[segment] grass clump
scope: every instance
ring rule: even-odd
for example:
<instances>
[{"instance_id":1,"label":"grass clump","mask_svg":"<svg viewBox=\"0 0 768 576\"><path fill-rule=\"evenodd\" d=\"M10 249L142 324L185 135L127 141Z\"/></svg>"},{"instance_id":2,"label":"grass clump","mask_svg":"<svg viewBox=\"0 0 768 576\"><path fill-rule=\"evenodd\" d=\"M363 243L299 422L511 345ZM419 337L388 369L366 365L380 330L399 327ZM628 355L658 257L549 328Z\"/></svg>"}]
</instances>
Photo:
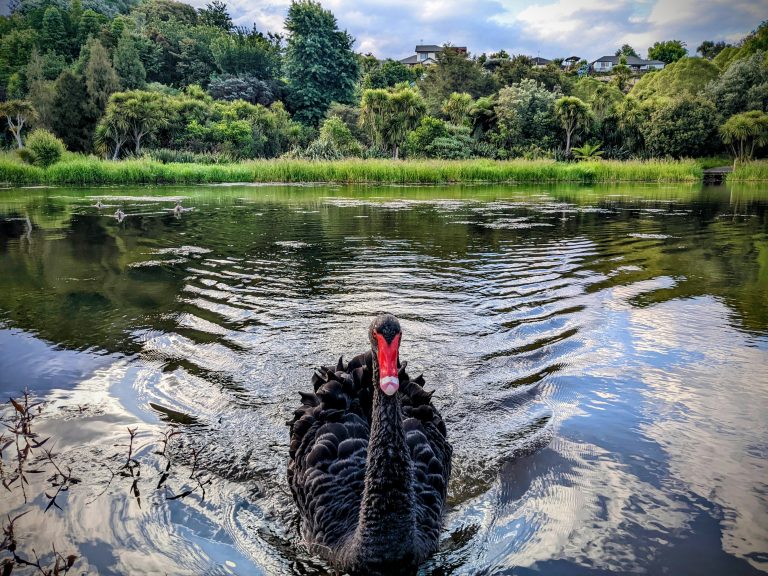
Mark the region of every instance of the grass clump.
<instances>
[{"instance_id":1,"label":"grass clump","mask_svg":"<svg viewBox=\"0 0 768 576\"><path fill-rule=\"evenodd\" d=\"M736 164L732 173L728 174L727 178L727 182L763 182L768 181L768 160L763 160L759 161L754 161Z\"/></svg>"},{"instance_id":2,"label":"grass clump","mask_svg":"<svg viewBox=\"0 0 768 576\"><path fill-rule=\"evenodd\" d=\"M499 161L485 159L465 160L421 160L395 161L388 159L349 159L330 161L314 161L303 159L258 160L227 164L164 163L148 159L110 161L79 155L67 155L63 160L45 169L16 162L0 156L0 181L12 184L102 185L107 184L183 184L229 182L287 182L396 183L429 184L471 182L561 182L587 183L640 182L694 182L702 178L702 167L694 161L611 161L589 160L577 163L564 163L551 160L519 160Z\"/></svg>"}]
</instances>

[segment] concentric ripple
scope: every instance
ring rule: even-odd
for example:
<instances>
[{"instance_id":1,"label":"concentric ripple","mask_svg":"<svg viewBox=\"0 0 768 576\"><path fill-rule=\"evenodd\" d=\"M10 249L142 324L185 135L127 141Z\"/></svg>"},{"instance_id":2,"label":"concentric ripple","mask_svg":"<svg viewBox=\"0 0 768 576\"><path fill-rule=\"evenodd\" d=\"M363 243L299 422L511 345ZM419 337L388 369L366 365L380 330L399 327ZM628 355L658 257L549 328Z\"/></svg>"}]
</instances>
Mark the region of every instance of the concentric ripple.
<instances>
[{"instance_id":1,"label":"concentric ripple","mask_svg":"<svg viewBox=\"0 0 768 576\"><path fill-rule=\"evenodd\" d=\"M36 510L28 541L40 548L52 539L76 548L94 573L321 574L327 569L309 556L298 541L295 511L286 487L287 420L316 366L364 351L368 321L382 309L400 317L404 334L401 356L414 374L423 373L446 420L455 453L442 551L422 569L426 574L596 573L754 574L768 571L768 412L768 201L729 190L649 188L606 189L432 188L350 189L228 186L165 191L158 197L139 191L9 191L0 193L0 388L7 395L26 385L49 402L43 425L71 466L92 480L71 489L63 512ZM142 508L100 463L122 446L127 426L137 426L148 446L170 426L182 432L180 467L212 478L205 493L169 501L147 481ZM142 453L145 475L162 470L162 459L149 446ZM128 214L121 222L92 208L96 197ZM164 208L178 196L195 210L177 219ZM13 493L0 504L2 515L26 509Z\"/></svg>"}]
</instances>

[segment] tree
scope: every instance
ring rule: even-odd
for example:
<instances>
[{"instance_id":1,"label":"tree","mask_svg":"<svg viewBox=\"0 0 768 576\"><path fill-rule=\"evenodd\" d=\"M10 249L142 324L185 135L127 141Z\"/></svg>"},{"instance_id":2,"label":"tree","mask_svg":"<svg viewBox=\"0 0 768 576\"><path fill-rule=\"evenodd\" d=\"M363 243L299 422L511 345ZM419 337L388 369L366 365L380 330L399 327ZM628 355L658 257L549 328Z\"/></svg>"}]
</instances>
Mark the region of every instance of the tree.
<instances>
[{"instance_id":1,"label":"tree","mask_svg":"<svg viewBox=\"0 0 768 576\"><path fill-rule=\"evenodd\" d=\"M642 129L648 151L655 156L671 156L676 158L705 156L712 153L716 144L717 128L717 110L711 102L698 98L685 97L669 101L658 106Z\"/></svg>"},{"instance_id":2,"label":"tree","mask_svg":"<svg viewBox=\"0 0 768 576\"><path fill-rule=\"evenodd\" d=\"M708 40L704 40L697 48L696 52L706 59L711 60L715 58L724 48L732 47L732 45L723 41L715 42Z\"/></svg>"},{"instance_id":3,"label":"tree","mask_svg":"<svg viewBox=\"0 0 768 576\"><path fill-rule=\"evenodd\" d=\"M85 80L90 102L100 115L104 110L111 94L120 88L119 79L109 59L107 51L98 40L92 40L90 44L88 62L85 69Z\"/></svg>"},{"instance_id":4,"label":"tree","mask_svg":"<svg viewBox=\"0 0 768 576\"><path fill-rule=\"evenodd\" d=\"M706 96L714 102L716 107L724 119L752 108L763 109L766 104L760 95L761 91L768 89L768 65L765 52L758 52L754 54L735 61L719 76L708 85L705 92Z\"/></svg>"},{"instance_id":5,"label":"tree","mask_svg":"<svg viewBox=\"0 0 768 576\"><path fill-rule=\"evenodd\" d=\"M648 49L648 59L661 61L670 64L686 56L688 51L685 42L678 40L668 40L670 41L655 42L653 46Z\"/></svg>"},{"instance_id":6,"label":"tree","mask_svg":"<svg viewBox=\"0 0 768 576\"><path fill-rule=\"evenodd\" d=\"M214 0L207 4L205 8L198 9L198 22L203 25L214 27L228 32L232 29L233 23L225 2L218 0Z\"/></svg>"},{"instance_id":7,"label":"tree","mask_svg":"<svg viewBox=\"0 0 768 576\"><path fill-rule=\"evenodd\" d=\"M77 41L78 45L82 45L86 43L89 37L93 36L94 38L98 36L102 25L106 19L93 10L89 9L84 11L79 19Z\"/></svg>"},{"instance_id":8,"label":"tree","mask_svg":"<svg viewBox=\"0 0 768 576\"><path fill-rule=\"evenodd\" d=\"M331 102L352 103L359 71L357 58L352 50L353 39L347 32L338 30L336 19L330 11L323 9L319 3L311 0L294 0L290 6L284 26L289 33L284 65L288 86L288 102L295 113L294 117L304 124L317 125Z\"/></svg>"},{"instance_id":9,"label":"tree","mask_svg":"<svg viewBox=\"0 0 768 576\"><path fill-rule=\"evenodd\" d=\"M443 104L442 111L450 120L454 125L461 125L468 121L473 102L472 97L466 93L453 93L447 98Z\"/></svg>"},{"instance_id":10,"label":"tree","mask_svg":"<svg viewBox=\"0 0 768 576\"><path fill-rule=\"evenodd\" d=\"M497 119L496 112L496 101L494 97L489 96L479 98L475 100L469 112L471 128L471 133L475 139L480 140L496 126Z\"/></svg>"},{"instance_id":11,"label":"tree","mask_svg":"<svg viewBox=\"0 0 768 576\"><path fill-rule=\"evenodd\" d=\"M253 104L260 104L267 107L280 97L280 87L276 81L264 81L251 74L227 75L213 77L208 87L208 93L216 99L231 101L240 99Z\"/></svg>"},{"instance_id":12,"label":"tree","mask_svg":"<svg viewBox=\"0 0 768 576\"><path fill-rule=\"evenodd\" d=\"M53 100L55 91L53 82L49 81L46 76L44 59L39 54L36 47L34 48L31 55L26 71L28 90L27 97L37 113L36 125L47 128L51 128L52 117L53 113Z\"/></svg>"},{"instance_id":13,"label":"tree","mask_svg":"<svg viewBox=\"0 0 768 576\"><path fill-rule=\"evenodd\" d=\"M250 74L262 80L269 80L278 76L280 65L279 45L276 38L269 39L255 29L250 32L239 29L233 34L219 36L213 42L211 48L215 63L221 73L228 74Z\"/></svg>"},{"instance_id":14,"label":"tree","mask_svg":"<svg viewBox=\"0 0 768 576\"><path fill-rule=\"evenodd\" d=\"M147 137L152 135L168 123L165 98L161 94L142 91L131 91L127 92L119 92L112 95L108 107L108 112L121 117L120 123L125 126L128 137L134 144L134 153L138 156L141 152L142 141ZM114 122L115 127L121 124Z\"/></svg>"},{"instance_id":15,"label":"tree","mask_svg":"<svg viewBox=\"0 0 768 576\"><path fill-rule=\"evenodd\" d=\"M361 111L359 107L345 104L336 103L332 103L329 107L326 113L326 118L336 117L342 120L350 130L357 141L368 143L368 135L360 128L360 115Z\"/></svg>"},{"instance_id":16,"label":"tree","mask_svg":"<svg viewBox=\"0 0 768 576\"><path fill-rule=\"evenodd\" d=\"M123 89L130 90L143 88L146 83L146 70L140 58L133 35L127 27L122 32L113 56L114 68L118 75Z\"/></svg>"},{"instance_id":17,"label":"tree","mask_svg":"<svg viewBox=\"0 0 768 576\"><path fill-rule=\"evenodd\" d=\"M5 102L0 103L0 117L5 117L7 122L8 128L13 135L16 141L18 149L22 149L24 147L21 134L23 129L35 116L35 112L30 102L18 100L10 100Z\"/></svg>"},{"instance_id":18,"label":"tree","mask_svg":"<svg viewBox=\"0 0 768 576\"><path fill-rule=\"evenodd\" d=\"M731 116L720 128L720 133L725 143L731 146L735 161L744 162L751 160L754 155L756 147L765 146L768 142L768 114L761 111L750 111Z\"/></svg>"},{"instance_id":19,"label":"tree","mask_svg":"<svg viewBox=\"0 0 768 576\"><path fill-rule=\"evenodd\" d=\"M546 149L554 147L557 141L558 120L555 115L555 102L563 94L549 91L533 80L526 79L499 91L495 110L497 118L497 125L491 136L491 142L500 149L509 150L513 148L521 149L534 146Z\"/></svg>"},{"instance_id":20,"label":"tree","mask_svg":"<svg viewBox=\"0 0 768 576\"><path fill-rule=\"evenodd\" d=\"M399 150L408 133L415 128L421 118L426 112L426 107L423 99L418 91L409 87L403 87L391 93L390 98L390 118L386 133L388 142L393 148L393 158L397 159L399 155Z\"/></svg>"},{"instance_id":21,"label":"tree","mask_svg":"<svg viewBox=\"0 0 768 576\"><path fill-rule=\"evenodd\" d=\"M147 22L153 25L164 22L175 22L183 25L192 26L197 25L198 15L194 8L184 3L173 0L147 0L134 9L134 13L143 14Z\"/></svg>"},{"instance_id":22,"label":"tree","mask_svg":"<svg viewBox=\"0 0 768 576\"><path fill-rule=\"evenodd\" d=\"M637 53L633 47L628 44L625 44L615 52L615 56L622 56L628 57L630 56L639 57L638 53Z\"/></svg>"},{"instance_id":23,"label":"tree","mask_svg":"<svg viewBox=\"0 0 768 576\"><path fill-rule=\"evenodd\" d=\"M396 160L399 156L399 150L409 132L415 128L427 109L419 92L405 85L401 85L393 90L375 89L365 90L362 95L361 104L360 124L375 145L385 149L391 149Z\"/></svg>"},{"instance_id":24,"label":"tree","mask_svg":"<svg viewBox=\"0 0 768 576\"><path fill-rule=\"evenodd\" d=\"M617 106L616 114L618 127L624 147L632 151L639 152L644 150L645 146L645 142L643 134L643 128L649 120L651 111L649 107L633 97L629 96Z\"/></svg>"},{"instance_id":25,"label":"tree","mask_svg":"<svg viewBox=\"0 0 768 576\"><path fill-rule=\"evenodd\" d=\"M659 71L645 74L633 87L630 92L632 96L642 100L658 98L674 98L680 96L687 96L694 97L700 94L710 82L718 77L719 71L716 65L704 58L691 58L685 57Z\"/></svg>"},{"instance_id":26,"label":"tree","mask_svg":"<svg viewBox=\"0 0 768 576\"><path fill-rule=\"evenodd\" d=\"M496 83L493 76L484 71L480 64L470 59L468 54L446 45L443 50L436 54L437 64L427 68L419 85L431 113L436 115L440 113L443 102L453 93L467 93L474 98L490 95L495 91Z\"/></svg>"},{"instance_id":27,"label":"tree","mask_svg":"<svg viewBox=\"0 0 768 576\"><path fill-rule=\"evenodd\" d=\"M570 155L572 138L578 129L588 127L591 117L589 107L583 101L578 98L570 96L565 96L558 99L555 103L555 113L566 134L566 143L565 154Z\"/></svg>"},{"instance_id":28,"label":"tree","mask_svg":"<svg viewBox=\"0 0 768 576\"><path fill-rule=\"evenodd\" d=\"M621 56L620 63L612 68L613 79L613 83L619 90L623 91L627 88L627 83L632 75L631 69L626 64L627 60L625 56Z\"/></svg>"},{"instance_id":29,"label":"tree","mask_svg":"<svg viewBox=\"0 0 768 576\"><path fill-rule=\"evenodd\" d=\"M98 117L98 112L91 106L84 78L67 69L56 80L52 105L52 113L51 126L56 135L64 141L68 149L75 151L85 151L91 148L93 130Z\"/></svg>"},{"instance_id":30,"label":"tree","mask_svg":"<svg viewBox=\"0 0 768 576\"><path fill-rule=\"evenodd\" d=\"M405 82L409 83L415 81L416 76L414 72L411 68L391 59L387 59L380 66L376 60L376 66L366 73L363 79L362 85L364 89L375 88L388 88L400 83Z\"/></svg>"},{"instance_id":31,"label":"tree","mask_svg":"<svg viewBox=\"0 0 768 576\"><path fill-rule=\"evenodd\" d=\"M49 6L45 11L42 24L42 28L39 39L40 46L41 48L53 50L63 54L67 52L67 37L61 13L59 9L54 6Z\"/></svg>"},{"instance_id":32,"label":"tree","mask_svg":"<svg viewBox=\"0 0 768 576\"><path fill-rule=\"evenodd\" d=\"M123 146L128 139L129 135L128 131L129 127L124 117L119 114L112 102L107 105L106 112L96 127L94 139L97 150L107 157L111 154L111 160L117 160L118 159Z\"/></svg>"}]
</instances>

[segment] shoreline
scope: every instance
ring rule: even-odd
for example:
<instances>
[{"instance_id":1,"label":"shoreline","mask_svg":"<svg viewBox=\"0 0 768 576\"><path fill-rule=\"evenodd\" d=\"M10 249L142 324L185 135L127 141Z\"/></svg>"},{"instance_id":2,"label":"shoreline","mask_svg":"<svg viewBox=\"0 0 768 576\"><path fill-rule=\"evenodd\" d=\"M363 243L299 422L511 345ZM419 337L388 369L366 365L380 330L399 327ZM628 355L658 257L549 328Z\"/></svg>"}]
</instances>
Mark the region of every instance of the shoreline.
<instances>
[{"instance_id":1,"label":"shoreline","mask_svg":"<svg viewBox=\"0 0 768 576\"><path fill-rule=\"evenodd\" d=\"M0 183L7 186L56 185L219 184L249 183L384 184L538 183L600 184L605 183L702 183L704 167L697 160L612 161L608 160L565 163L546 160L510 160L500 161L483 159L452 161L428 160L366 160L312 161L279 159L246 161L230 164L200 164L164 163L148 160L103 160L92 157L76 157L63 160L45 169L6 158L0 159ZM768 162L763 161L739 167L727 177L727 182L768 182Z\"/></svg>"}]
</instances>

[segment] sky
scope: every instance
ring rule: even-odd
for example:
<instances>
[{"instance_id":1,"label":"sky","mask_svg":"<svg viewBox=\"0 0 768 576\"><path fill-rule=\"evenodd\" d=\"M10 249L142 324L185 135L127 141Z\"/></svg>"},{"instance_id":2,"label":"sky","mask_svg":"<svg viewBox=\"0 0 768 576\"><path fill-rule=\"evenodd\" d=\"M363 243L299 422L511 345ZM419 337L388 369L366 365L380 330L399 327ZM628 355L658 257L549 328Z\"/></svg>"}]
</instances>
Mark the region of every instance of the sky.
<instances>
[{"instance_id":1,"label":"sky","mask_svg":"<svg viewBox=\"0 0 768 576\"><path fill-rule=\"evenodd\" d=\"M676 39L686 42L692 56L703 39L737 41L768 18L768 0L399 0L321 0L322 5L334 13L341 29L346 29L356 40L354 50L364 53L370 52L380 58L404 58L412 54L416 43L465 46L474 56L504 49L511 54L523 54L548 58L576 56L590 60L613 54L622 45L629 42L643 58L654 41ZM280 31L291 0L226 0L236 24L250 27L254 22L261 31ZM200 8L210 0L184 0Z\"/></svg>"}]
</instances>

